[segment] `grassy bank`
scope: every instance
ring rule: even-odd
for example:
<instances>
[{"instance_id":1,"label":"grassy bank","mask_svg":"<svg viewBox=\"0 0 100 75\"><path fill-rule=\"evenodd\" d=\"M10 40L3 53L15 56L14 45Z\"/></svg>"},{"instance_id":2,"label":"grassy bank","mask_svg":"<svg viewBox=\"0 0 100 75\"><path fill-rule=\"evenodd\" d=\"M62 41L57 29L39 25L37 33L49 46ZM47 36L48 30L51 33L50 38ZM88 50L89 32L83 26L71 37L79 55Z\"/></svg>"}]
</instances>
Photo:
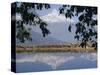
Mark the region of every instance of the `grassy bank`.
<instances>
[{"instance_id":1,"label":"grassy bank","mask_svg":"<svg viewBox=\"0 0 100 75\"><path fill-rule=\"evenodd\" d=\"M38 46L17 46L16 48L16 52L19 52L17 53L22 52L96 52L96 50L94 50L94 48L92 47L85 48L87 49L77 46L63 45L44 45L40 46L36 45Z\"/></svg>"}]
</instances>

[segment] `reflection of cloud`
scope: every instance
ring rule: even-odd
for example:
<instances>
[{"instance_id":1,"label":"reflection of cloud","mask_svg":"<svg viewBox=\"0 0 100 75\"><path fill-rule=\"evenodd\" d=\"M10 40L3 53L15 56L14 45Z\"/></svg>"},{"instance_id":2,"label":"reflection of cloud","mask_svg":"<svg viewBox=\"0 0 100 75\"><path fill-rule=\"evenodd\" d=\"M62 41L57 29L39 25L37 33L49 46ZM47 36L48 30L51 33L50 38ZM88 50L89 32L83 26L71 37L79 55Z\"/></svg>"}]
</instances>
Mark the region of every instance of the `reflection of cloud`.
<instances>
[{"instance_id":1,"label":"reflection of cloud","mask_svg":"<svg viewBox=\"0 0 100 75\"><path fill-rule=\"evenodd\" d=\"M32 57L27 57L27 56L21 59L17 59L17 62L40 62L45 63L49 65L54 69L55 69L60 65L66 62L70 61L74 59L74 56L68 56L70 57L62 56L57 56L59 55L55 56L57 55L52 55L51 53L51 55L47 53L39 53L41 54L36 54Z\"/></svg>"},{"instance_id":2,"label":"reflection of cloud","mask_svg":"<svg viewBox=\"0 0 100 75\"><path fill-rule=\"evenodd\" d=\"M98 54L94 53L87 54L89 53L82 55L79 57L83 58L93 61L97 60L96 57L97 59L97 55Z\"/></svg>"},{"instance_id":3,"label":"reflection of cloud","mask_svg":"<svg viewBox=\"0 0 100 75\"><path fill-rule=\"evenodd\" d=\"M64 15L60 15L59 12L59 10L58 12L55 8L53 11L52 9L52 12L46 15L42 16L41 15L41 19L43 19L45 21L50 23L55 22L66 22L67 21L69 23L73 22L74 20L68 18L67 20L66 17Z\"/></svg>"},{"instance_id":4,"label":"reflection of cloud","mask_svg":"<svg viewBox=\"0 0 100 75\"><path fill-rule=\"evenodd\" d=\"M51 69L55 69L62 64L67 62L72 61L78 58L80 59L84 59L92 61L96 61L97 55L96 53L85 53L78 56L74 56L74 54L70 54L70 55L66 53L60 54L53 53L55 54L51 53L37 53L33 54L31 56L31 54L23 56L22 58L17 58L17 62L41 62L49 65L53 68Z\"/></svg>"}]
</instances>

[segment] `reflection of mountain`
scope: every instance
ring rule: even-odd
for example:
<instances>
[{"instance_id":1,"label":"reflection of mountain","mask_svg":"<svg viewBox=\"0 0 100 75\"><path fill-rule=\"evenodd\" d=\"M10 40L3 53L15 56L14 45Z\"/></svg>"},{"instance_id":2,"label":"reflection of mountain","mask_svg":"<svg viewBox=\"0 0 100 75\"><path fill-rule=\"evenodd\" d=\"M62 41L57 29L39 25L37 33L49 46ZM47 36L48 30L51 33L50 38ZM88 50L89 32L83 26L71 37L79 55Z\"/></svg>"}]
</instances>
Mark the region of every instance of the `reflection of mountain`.
<instances>
[{"instance_id":1,"label":"reflection of mountain","mask_svg":"<svg viewBox=\"0 0 100 75\"><path fill-rule=\"evenodd\" d=\"M42 33L34 32L32 32L32 41L25 41L25 44L58 44L65 43L61 41L56 39L49 36L45 37L42 36Z\"/></svg>"},{"instance_id":2,"label":"reflection of mountain","mask_svg":"<svg viewBox=\"0 0 100 75\"><path fill-rule=\"evenodd\" d=\"M96 66L96 63L95 63L97 60L97 54L95 53L68 53L70 52L66 53L67 52L63 53L59 52L60 53L56 52L58 53L33 53L35 54L31 53L32 54L25 53L27 54L23 53L25 54L19 54L21 53L17 54L17 57L16 62L22 63L22 62L26 63L24 62L34 62L32 63L37 62L44 63L49 65L53 68L51 69L56 69L60 66L64 64L67 64L65 65L64 65L67 69L72 68L72 69L75 68L84 68L85 66L85 68L89 67Z\"/></svg>"}]
</instances>

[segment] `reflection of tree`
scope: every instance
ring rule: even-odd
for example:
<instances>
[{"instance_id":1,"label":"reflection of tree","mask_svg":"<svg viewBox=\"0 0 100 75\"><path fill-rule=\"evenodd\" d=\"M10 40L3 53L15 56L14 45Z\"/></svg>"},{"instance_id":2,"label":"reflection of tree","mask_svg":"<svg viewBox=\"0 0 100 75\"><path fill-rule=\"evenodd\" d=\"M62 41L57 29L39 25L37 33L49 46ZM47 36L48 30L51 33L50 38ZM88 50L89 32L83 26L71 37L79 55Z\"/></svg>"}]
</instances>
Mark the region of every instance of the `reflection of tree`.
<instances>
[{"instance_id":1,"label":"reflection of tree","mask_svg":"<svg viewBox=\"0 0 100 75\"><path fill-rule=\"evenodd\" d=\"M42 22L42 18L41 20L40 18L35 11L37 10L48 9L50 8L50 5L46 4L31 3L15 3L12 5L12 14L11 12L12 16L16 14L20 14L21 16L21 20L16 20L16 30L17 28L16 36L19 41L20 39L20 42L24 42L26 40L32 40L30 30L31 30L31 26L39 25L44 37L46 37L44 36L50 33L48 29L46 28L47 24L43 21ZM27 27L30 25L30 28ZM13 21L12 19L12 23L13 25ZM13 11L14 10L16 9L16 11Z\"/></svg>"},{"instance_id":2,"label":"reflection of tree","mask_svg":"<svg viewBox=\"0 0 100 75\"><path fill-rule=\"evenodd\" d=\"M74 17L78 17L78 21L75 25L76 29L75 34L76 34L74 38L81 41L81 42L80 46L83 47L87 48L86 47L87 43L90 42L91 42L93 47L97 48L97 29L96 31L97 23L97 16L96 18L97 14L97 7L93 7L79 6L71 6L63 5L59 10L60 14L64 14L66 18L71 18L72 19ZM72 27L70 24L68 29L71 33L71 27Z\"/></svg>"}]
</instances>

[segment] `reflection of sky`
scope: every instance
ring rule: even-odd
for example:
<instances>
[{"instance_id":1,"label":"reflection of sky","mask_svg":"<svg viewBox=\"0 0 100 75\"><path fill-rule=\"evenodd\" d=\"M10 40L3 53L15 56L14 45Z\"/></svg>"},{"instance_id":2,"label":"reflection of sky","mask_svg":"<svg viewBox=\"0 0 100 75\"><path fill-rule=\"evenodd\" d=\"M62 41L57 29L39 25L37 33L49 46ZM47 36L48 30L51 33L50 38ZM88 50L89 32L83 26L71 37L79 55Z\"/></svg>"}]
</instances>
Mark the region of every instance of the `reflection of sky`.
<instances>
[{"instance_id":1,"label":"reflection of sky","mask_svg":"<svg viewBox=\"0 0 100 75\"><path fill-rule=\"evenodd\" d=\"M27 54L29 53L24 54L26 53L21 54L23 53L19 54L21 53L17 54L17 60L16 58L17 62L21 63L26 62L34 62L32 63L37 62L39 62L50 65L53 69L55 69L59 66L65 63L68 64L70 61L70 64L75 65L76 64L80 64L80 66L84 66L85 65L86 67L86 64L89 65L88 63L93 64L91 63L96 62L97 58L97 54L95 53L63 53L59 52L61 53L31 53ZM85 62L83 64L79 63L81 62ZM79 65L76 66L79 67ZM92 66L91 64L90 66ZM74 66L73 68L75 68Z\"/></svg>"}]
</instances>

